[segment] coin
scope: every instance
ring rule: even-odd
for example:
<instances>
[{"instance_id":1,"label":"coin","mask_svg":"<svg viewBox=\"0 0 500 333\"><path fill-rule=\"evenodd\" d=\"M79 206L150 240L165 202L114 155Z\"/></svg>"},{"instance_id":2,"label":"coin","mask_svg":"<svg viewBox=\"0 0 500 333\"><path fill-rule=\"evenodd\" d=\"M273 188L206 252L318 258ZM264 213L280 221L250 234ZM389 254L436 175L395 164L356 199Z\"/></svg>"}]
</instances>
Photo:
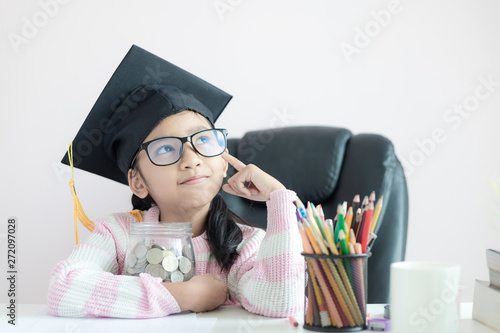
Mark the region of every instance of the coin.
<instances>
[{"instance_id":1,"label":"coin","mask_svg":"<svg viewBox=\"0 0 500 333\"><path fill-rule=\"evenodd\" d=\"M182 252L184 256L188 258L189 260L193 261L194 259L193 251L192 250L190 245L189 244L185 244L187 245L184 245Z\"/></svg>"},{"instance_id":2,"label":"coin","mask_svg":"<svg viewBox=\"0 0 500 333\"><path fill-rule=\"evenodd\" d=\"M164 250L163 253L163 257L167 257L165 256L170 255L176 256L175 255L172 251L168 250Z\"/></svg>"},{"instance_id":3,"label":"coin","mask_svg":"<svg viewBox=\"0 0 500 333\"><path fill-rule=\"evenodd\" d=\"M179 260L179 268L182 273L186 274L190 272L192 267L192 265L191 260L190 260L186 257L181 256Z\"/></svg>"},{"instance_id":4,"label":"coin","mask_svg":"<svg viewBox=\"0 0 500 333\"><path fill-rule=\"evenodd\" d=\"M155 248L159 249L163 251L166 250L164 247L158 244L153 244L152 243L151 248Z\"/></svg>"},{"instance_id":5,"label":"coin","mask_svg":"<svg viewBox=\"0 0 500 333\"><path fill-rule=\"evenodd\" d=\"M140 243L136 245L134 249L134 253L137 258L140 258L145 257L148 250L146 246L141 243Z\"/></svg>"},{"instance_id":6,"label":"coin","mask_svg":"<svg viewBox=\"0 0 500 333\"><path fill-rule=\"evenodd\" d=\"M162 259L162 264L163 267L166 271L171 272L175 271L178 267L178 261L176 257L172 254L173 255L168 255Z\"/></svg>"},{"instance_id":7,"label":"coin","mask_svg":"<svg viewBox=\"0 0 500 333\"><path fill-rule=\"evenodd\" d=\"M146 258L144 257L145 258L138 259L134 267L136 268L143 267L144 267L148 264Z\"/></svg>"},{"instance_id":8,"label":"coin","mask_svg":"<svg viewBox=\"0 0 500 333\"><path fill-rule=\"evenodd\" d=\"M136 257L130 253L129 252L127 259L127 263L129 267L133 267L137 262L137 257Z\"/></svg>"},{"instance_id":9,"label":"coin","mask_svg":"<svg viewBox=\"0 0 500 333\"><path fill-rule=\"evenodd\" d=\"M180 271L176 270L171 274L171 281L175 283L179 282L183 282L184 281L184 277L182 273Z\"/></svg>"},{"instance_id":10,"label":"coin","mask_svg":"<svg viewBox=\"0 0 500 333\"><path fill-rule=\"evenodd\" d=\"M163 281L166 277L166 272L160 264L151 264L147 266L147 273L153 276L154 277L160 277Z\"/></svg>"},{"instance_id":11,"label":"coin","mask_svg":"<svg viewBox=\"0 0 500 333\"><path fill-rule=\"evenodd\" d=\"M134 274L141 273L141 270L139 270L135 268L129 267L127 270L128 273L130 274Z\"/></svg>"},{"instance_id":12,"label":"coin","mask_svg":"<svg viewBox=\"0 0 500 333\"><path fill-rule=\"evenodd\" d=\"M158 264L162 261L163 257L162 250L157 248L153 248L148 251L146 256L147 260L150 264Z\"/></svg>"}]
</instances>

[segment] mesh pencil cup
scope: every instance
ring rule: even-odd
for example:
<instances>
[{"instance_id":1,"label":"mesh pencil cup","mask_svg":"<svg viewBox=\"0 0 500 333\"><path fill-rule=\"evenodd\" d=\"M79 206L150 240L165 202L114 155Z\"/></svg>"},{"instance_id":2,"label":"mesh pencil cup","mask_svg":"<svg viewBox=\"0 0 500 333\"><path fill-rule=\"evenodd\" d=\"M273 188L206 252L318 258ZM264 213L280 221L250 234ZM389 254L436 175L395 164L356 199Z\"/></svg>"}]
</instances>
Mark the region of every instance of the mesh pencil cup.
<instances>
[{"instance_id":1,"label":"mesh pencil cup","mask_svg":"<svg viewBox=\"0 0 500 333\"><path fill-rule=\"evenodd\" d=\"M306 303L304 309L304 328L309 330L325 332L332 332L339 331L346 332L366 329L367 278L367 261L371 253L343 255L323 255L302 253L307 263Z\"/></svg>"},{"instance_id":2,"label":"mesh pencil cup","mask_svg":"<svg viewBox=\"0 0 500 333\"><path fill-rule=\"evenodd\" d=\"M135 222L131 222L130 229L129 242L126 253L124 274L137 276L141 273L147 273L155 277L160 277L163 282L182 282L191 279L195 273L195 259L192 242L192 227L191 223L178 222L161 222L157 223Z\"/></svg>"}]
</instances>

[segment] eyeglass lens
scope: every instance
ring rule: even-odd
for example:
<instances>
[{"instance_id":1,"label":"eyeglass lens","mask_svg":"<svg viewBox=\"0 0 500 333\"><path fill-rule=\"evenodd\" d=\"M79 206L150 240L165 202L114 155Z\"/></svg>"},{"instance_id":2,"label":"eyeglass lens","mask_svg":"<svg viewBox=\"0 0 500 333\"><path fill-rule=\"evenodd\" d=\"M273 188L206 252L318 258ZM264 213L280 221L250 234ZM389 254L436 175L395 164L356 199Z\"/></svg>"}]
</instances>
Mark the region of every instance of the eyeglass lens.
<instances>
[{"instance_id":1,"label":"eyeglass lens","mask_svg":"<svg viewBox=\"0 0 500 333\"><path fill-rule=\"evenodd\" d=\"M166 165L174 163L180 158L182 151L182 141L177 138L164 138L151 142L148 147L148 154L154 163L160 165ZM226 147L224 134L220 131L216 130L207 130L195 134L191 137L193 146L197 152L203 156L208 157L216 156L222 153Z\"/></svg>"}]
</instances>

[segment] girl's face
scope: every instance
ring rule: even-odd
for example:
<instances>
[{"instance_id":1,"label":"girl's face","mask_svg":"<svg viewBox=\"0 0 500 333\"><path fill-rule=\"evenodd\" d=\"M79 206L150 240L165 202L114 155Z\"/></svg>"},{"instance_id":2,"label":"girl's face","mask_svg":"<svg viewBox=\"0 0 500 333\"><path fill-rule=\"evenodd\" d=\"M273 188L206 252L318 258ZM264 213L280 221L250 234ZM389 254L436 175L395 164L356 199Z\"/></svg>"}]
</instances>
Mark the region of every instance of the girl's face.
<instances>
[{"instance_id":1,"label":"girl's face","mask_svg":"<svg viewBox=\"0 0 500 333\"><path fill-rule=\"evenodd\" d=\"M221 188L223 179L226 175L228 164L221 156L209 157L204 157L198 154L190 143L186 142L180 159L176 163L166 166L156 166L149 160L146 151L142 150L137 157L138 172L129 171L129 181L132 191L142 199L149 193L162 211L182 213L184 209L209 207L211 201ZM186 110L162 120L145 139L144 142L167 136L186 137L202 130L212 128L208 120L197 112Z\"/></svg>"}]
</instances>

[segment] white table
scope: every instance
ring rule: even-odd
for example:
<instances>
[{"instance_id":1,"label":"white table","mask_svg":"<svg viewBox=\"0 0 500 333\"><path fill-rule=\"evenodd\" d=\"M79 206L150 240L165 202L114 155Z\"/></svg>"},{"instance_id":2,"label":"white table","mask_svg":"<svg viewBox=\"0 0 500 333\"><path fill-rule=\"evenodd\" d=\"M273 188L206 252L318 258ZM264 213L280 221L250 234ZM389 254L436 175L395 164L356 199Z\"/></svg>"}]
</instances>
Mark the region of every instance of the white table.
<instances>
[{"instance_id":1,"label":"white table","mask_svg":"<svg viewBox=\"0 0 500 333\"><path fill-rule=\"evenodd\" d=\"M201 332L239 332L244 333L259 332L313 332L303 329L303 317L301 313L295 317L299 323L298 327L292 326L287 318L280 319L264 317L252 314L237 306L224 306L210 312L196 314L192 313L182 313L163 318L136 320L132 319L110 319L104 318L88 319L53 317L47 313L45 304L17 304L16 327L6 323L6 307L4 303L0 306L4 310L1 316L0 332L22 332L79 333L90 332L95 333L102 332L123 333L178 332L182 329L182 333ZM490 333L497 332L472 319L472 303L461 303L461 332ZM367 311L375 318L382 318L383 310L383 304L369 304Z\"/></svg>"}]
</instances>

